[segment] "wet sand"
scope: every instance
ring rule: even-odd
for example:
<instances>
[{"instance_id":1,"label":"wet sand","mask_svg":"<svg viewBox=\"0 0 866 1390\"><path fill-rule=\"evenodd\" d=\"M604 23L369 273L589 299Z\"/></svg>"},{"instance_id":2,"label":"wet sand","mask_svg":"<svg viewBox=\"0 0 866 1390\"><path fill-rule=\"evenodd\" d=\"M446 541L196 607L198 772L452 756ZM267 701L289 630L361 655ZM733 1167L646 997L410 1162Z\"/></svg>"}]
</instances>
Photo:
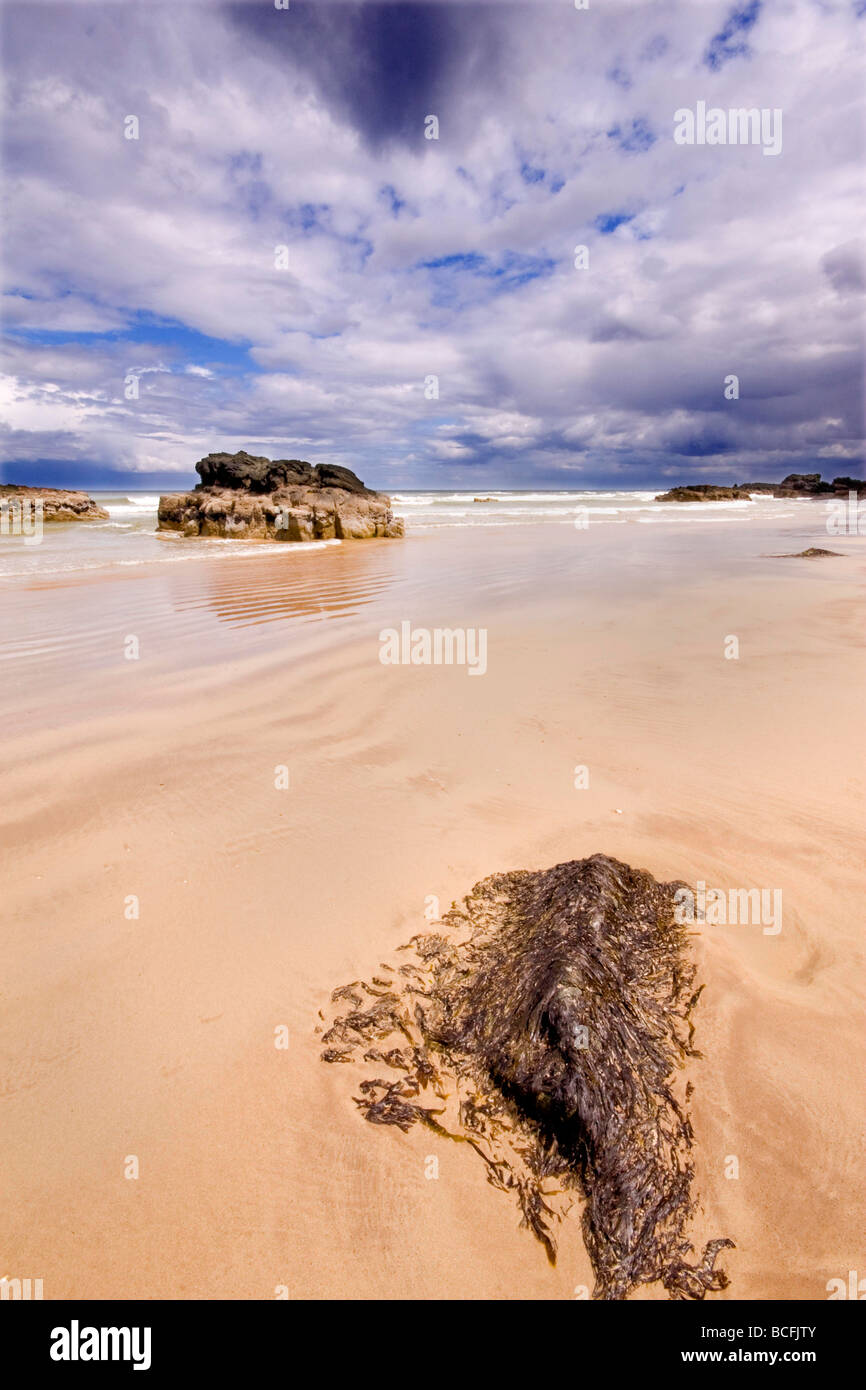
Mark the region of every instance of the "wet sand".
<instances>
[{"instance_id":1,"label":"wet sand","mask_svg":"<svg viewBox=\"0 0 866 1390\"><path fill-rule=\"evenodd\" d=\"M802 515L771 528L632 526L579 534L562 527L456 532L337 547L308 556L257 556L7 586L3 592L4 896L0 1165L5 1175L2 1274L43 1278L45 1298L272 1298L281 1287L292 1297L570 1298L593 1281L575 1210L560 1231L556 1269L462 1146L364 1124L352 1102L352 1067L324 1067L314 1027L333 987L369 975L424 925L425 900L435 895L443 911L487 873L606 853L668 879L783 890L783 930L766 936L759 925L703 927L694 938L706 990L695 1018L703 1061L690 1065L701 1210L693 1241L731 1235L729 1298L826 1299L826 1282L857 1267L864 1202L855 1164L862 1117L863 538L832 538L842 558L806 561L765 557L828 542L820 521ZM382 667L377 634L401 623L488 629L488 672L479 679L456 667ZM590 788L574 788L575 765L589 767ZM141 641L138 661L122 655L130 634ZM739 637L739 660L723 656L729 635ZM289 768L289 790L275 788L275 768ZM286 1025L289 1048L275 1048L275 1029ZM425 1177L428 1155L438 1156L438 1179ZM123 1176L133 1154L141 1176Z\"/></svg>"}]
</instances>

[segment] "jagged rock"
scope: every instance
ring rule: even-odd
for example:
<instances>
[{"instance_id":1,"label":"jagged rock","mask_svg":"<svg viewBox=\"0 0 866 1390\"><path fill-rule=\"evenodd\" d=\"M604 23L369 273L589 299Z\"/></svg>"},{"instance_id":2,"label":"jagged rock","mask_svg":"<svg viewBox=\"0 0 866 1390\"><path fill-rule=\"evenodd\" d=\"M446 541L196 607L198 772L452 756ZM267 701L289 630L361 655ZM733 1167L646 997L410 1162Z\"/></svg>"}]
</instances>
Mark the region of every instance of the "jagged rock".
<instances>
[{"instance_id":1,"label":"jagged rock","mask_svg":"<svg viewBox=\"0 0 866 1390\"><path fill-rule=\"evenodd\" d=\"M676 487L663 494L657 496L655 500L660 501L693 502L725 500L748 500L748 492L746 488L697 484L685 486Z\"/></svg>"},{"instance_id":2,"label":"jagged rock","mask_svg":"<svg viewBox=\"0 0 866 1390\"><path fill-rule=\"evenodd\" d=\"M240 451L236 454L212 453L195 464L202 481L192 492L160 497L157 529L164 531L178 531L187 536L212 536L299 542L333 539L358 539L403 536L403 521L392 515L390 498L367 488L351 470L330 464L314 465L301 460L272 460Z\"/></svg>"},{"instance_id":3,"label":"jagged rock","mask_svg":"<svg viewBox=\"0 0 866 1390\"><path fill-rule=\"evenodd\" d=\"M831 487L833 492L838 495L844 495L850 492L854 492L861 496L866 495L866 481L846 476L839 476L832 481Z\"/></svg>"},{"instance_id":4,"label":"jagged rock","mask_svg":"<svg viewBox=\"0 0 866 1390\"><path fill-rule=\"evenodd\" d=\"M0 488L0 508L11 516L17 508L31 508L37 500L42 506L42 520L47 523L97 520L108 519L109 515L107 510L97 505L89 495L82 491L78 491L13 484L2 484ZM0 534L9 529L3 526Z\"/></svg>"},{"instance_id":5,"label":"jagged rock","mask_svg":"<svg viewBox=\"0 0 866 1390\"><path fill-rule=\"evenodd\" d=\"M811 474L791 474L784 479L777 489L777 496L825 496L829 494L844 495L851 491L861 494L866 494L866 481L846 476L835 477L831 482L824 482L819 473Z\"/></svg>"},{"instance_id":6,"label":"jagged rock","mask_svg":"<svg viewBox=\"0 0 866 1390\"><path fill-rule=\"evenodd\" d=\"M300 487L331 487L362 495L374 495L351 470L333 465L314 465L299 459L286 459L270 460L261 456L253 456L242 450L233 455L225 453L211 453L195 465L202 480L196 490L209 488L228 489L244 489L257 493L271 493L285 488Z\"/></svg>"},{"instance_id":7,"label":"jagged rock","mask_svg":"<svg viewBox=\"0 0 866 1390\"><path fill-rule=\"evenodd\" d=\"M694 988L695 967L689 957L689 932L675 914L677 883L658 883L650 874L600 854L543 871L496 874L484 880L428 934L413 937L403 964L334 991L331 1001L346 1008L322 1034L323 1061L367 1064L356 1102L368 1122L408 1129L419 1121L437 1135L469 1144L485 1163L488 1183L516 1197L526 1225L555 1259L552 1223L567 1216L570 1192L584 1198L583 1233L596 1276L595 1298L622 1299L639 1285L661 1282L673 1299L697 1298L727 1286L727 1276L713 1265L727 1239L711 1240L693 1265L686 1226L698 1202L692 1192L694 1136L687 1109L692 1083L683 1086L676 1073L693 1056L691 1014L701 991Z\"/></svg>"},{"instance_id":8,"label":"jagged rock","mask_svg":"<svg viewBox=\"0 0 866 1390\"><path fill-rule=\"evenodd\" d=\"M808 558L831 557L839 557L843 553L829 550L817 547L810 547L800 552L796 552L782 553L772 556L772 558Z\"/></svg>"},{"instance_id":9,"label":"jagged rock","mask_svg":"<svg viewBox=\"0 0 866 1390\"><path fill-rule=\"evenodd\" d=\"M748 500L750 494L759 493L778 498L836 496L844 496L851 492L866 496L866 481L847 477L836 477L832 483L823 481L819 473L787 475L780 483L757 482L724 486L705 484L692 484L675 487L667 492L656 496L655 501L675 501L684 502L726 500Z\"/></svg>"},{"instance_id":10,"label":"jagged rock","mask_svg":"<svg viewBox=\"0 0 866 1390\"><path fill-rule=\"evenodd\" d=\"M811 491L821 484L821 473L812 473L810 474L791 474L786 476L782 481L781 487L794 488L801 491Z\"/></svg>"}]
</instances>

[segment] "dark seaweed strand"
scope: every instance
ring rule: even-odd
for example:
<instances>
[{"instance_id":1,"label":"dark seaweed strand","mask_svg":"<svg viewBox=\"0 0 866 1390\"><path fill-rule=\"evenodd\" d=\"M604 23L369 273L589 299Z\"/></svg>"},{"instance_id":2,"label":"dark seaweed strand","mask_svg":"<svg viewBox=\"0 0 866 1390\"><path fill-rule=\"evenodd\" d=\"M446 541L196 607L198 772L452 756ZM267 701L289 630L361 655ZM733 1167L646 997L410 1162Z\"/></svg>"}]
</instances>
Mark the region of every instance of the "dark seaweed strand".
<instances>
[{"instance_id":1,"label":"dark seaweed strand","mask_svg":"<svg viewBox=\"0 0 866 1390\"><path fill-rule=\"evenodd\" d=\"M684 1229L697 1204L691 1193L693 1132L685 1105L672 1090L675 1075L693 1051L691 1014L697 1001L687 930L673 919L674 884L660 884L649 874L598 854L536 873L520 872L490 876L444 917L443 932L415 937L403 951L412 953L387 980L380 976L335 990L332 1001L351 1005L323 1035L325 1061L375 1063L391 1072L360 1081L356 1102L368 1121L408 1129L417 1122L475 1149L485 1163L489 1183L516 1196L523 1220L555 1262L556 1244L550 1227L564 1215L569 1191L584 1198L582 1229L596 1278L593 1298L622 1299L639 1284L661 1282L673 1299L699 1299L729 1284L714 1260L730 1239L711 1240L697 1265Z\"/></svg>"}]
</instances>

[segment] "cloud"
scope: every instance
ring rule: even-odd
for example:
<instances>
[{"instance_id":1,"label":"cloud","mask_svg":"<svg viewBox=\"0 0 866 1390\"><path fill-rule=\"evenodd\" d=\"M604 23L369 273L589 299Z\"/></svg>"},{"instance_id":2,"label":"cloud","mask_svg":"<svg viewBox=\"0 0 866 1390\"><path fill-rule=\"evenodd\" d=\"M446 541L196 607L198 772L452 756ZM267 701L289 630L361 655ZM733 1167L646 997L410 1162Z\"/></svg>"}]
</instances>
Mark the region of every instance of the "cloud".
<instances>
[{"instance_id":1,"label":"cloud","mask_svg":"<svg viewBox=\"0 0 866 1390\"><path fill-rule=\"evenodd\" d=\"M861 293L866 291L866 251L862 240L853 240L828 252L821 260L821 266L833 287L841 297L849 293Z\"/></svg>"},{"instance_id":2,"label":"cloud","mask_svg":"<svg viewBox=\"0 0 866 1390\"><path fill-rule=\"evenodd\" d=\"M577 11L567 4L307 4L85 3L8 3L4 12L7 83L4 118L6 450L13 466L98 460L105 468L186 473L210 449L243 447L346 464L380 487L651 483L675 476L772 477L821 465L856 473L862 454L862 257L857 247L862 130L854 7L634 0ZM675 146L673 111L698 102L783 109L784 150L770 161L756 147ZM739 375L740 400L724 400L724 378ZM137 401L123 390L130 371L141 378ZM439 140L424 138L427 116L439 119ZM138 117L138 139L124 137L128 116ZM589 266L575 268L578 245L589 248Z\"/></svg>"}]
</instances>

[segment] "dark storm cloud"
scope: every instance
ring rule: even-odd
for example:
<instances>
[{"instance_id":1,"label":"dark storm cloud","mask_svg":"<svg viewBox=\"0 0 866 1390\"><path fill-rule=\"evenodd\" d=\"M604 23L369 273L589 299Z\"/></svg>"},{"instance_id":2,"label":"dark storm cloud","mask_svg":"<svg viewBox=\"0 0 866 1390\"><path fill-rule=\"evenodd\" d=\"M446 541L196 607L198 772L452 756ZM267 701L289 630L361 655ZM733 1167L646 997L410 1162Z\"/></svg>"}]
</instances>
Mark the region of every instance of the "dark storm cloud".
<instances>
[{"instance_id":1,"label":"dark storm cloud","mask_svg":"<svg viewBox=\"0 0 866 1390\"><path fill-rule=\"evenodd\" d=\"M373 148L398 139L416 144L426 116L454 111L465 78L470 72L474 83L488 83L495 75L497 47L497 15L489 6L466 3L308 3L298 0L287 13L263 5L235 4L227 7L242 42L256 42L275 64L305 71L314 81L326 105L341 113Z\"/></svg>"},{"instance_id":2,"label":"dark storm cloud","mask_svg":"<svg viewBox=\"0 0 866 1390\"><path fill-rule=\"evenodd\" d=\"M835 248L822 258L821 265L828 279L838 294L861 293L866 289L866 249L861 241L853 240L847 244Z\"/></svg>"}]
</instances>

